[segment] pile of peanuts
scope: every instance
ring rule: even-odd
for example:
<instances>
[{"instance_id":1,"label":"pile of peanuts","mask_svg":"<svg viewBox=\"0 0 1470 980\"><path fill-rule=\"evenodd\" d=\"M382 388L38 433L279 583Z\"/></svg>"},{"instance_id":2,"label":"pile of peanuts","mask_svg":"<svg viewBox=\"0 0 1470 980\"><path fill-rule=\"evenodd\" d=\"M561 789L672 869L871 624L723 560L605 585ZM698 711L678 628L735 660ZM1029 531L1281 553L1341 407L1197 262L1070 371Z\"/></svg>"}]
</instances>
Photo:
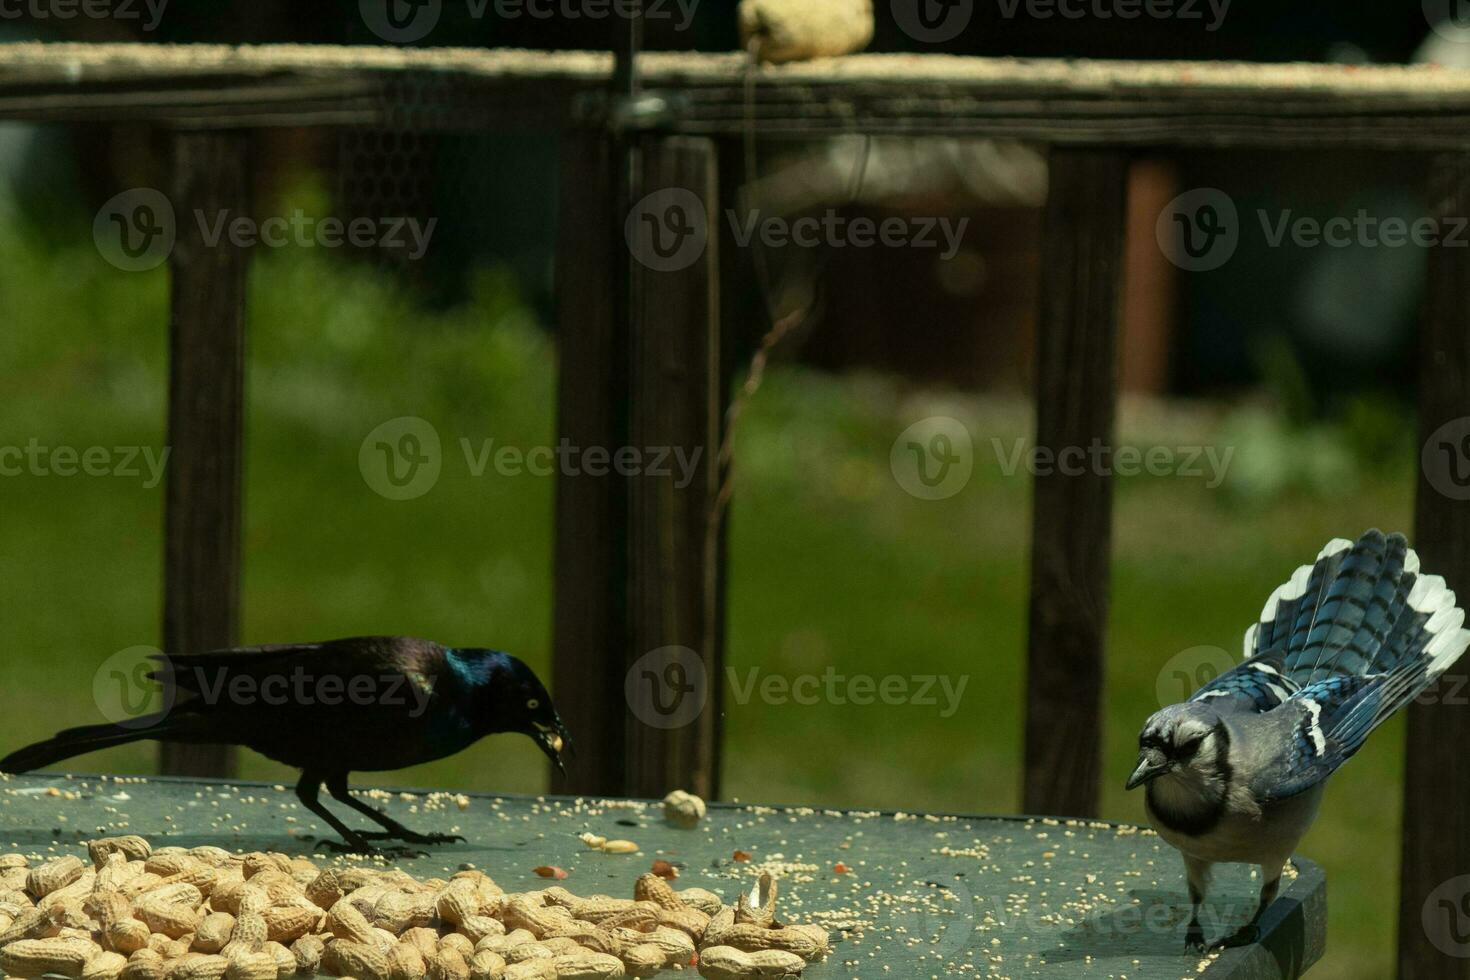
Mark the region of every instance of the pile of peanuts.
<instances>
[{"instance_id":1,"label":"pile of peanuts","mask_svg":"<svg viewBox=\"0 0 1470 980\"><path fill-rule=\"evenodd\" d=\"M767 877L733 907L705 889L674 890L664 878L647 873L636 881L633 898L577 897L561 886L508 895L485 873L469 869L446 879L419 880L399 869L380 870L359 865L320 867L305 858L260 852L238 855L213 846L152 848L145 839L131 835L88 842L92 866L72 855L32 866L23 855L0 855L0 969L15 978L63 977L69 980L273 980L319 974L361 980L597 980L615 977L645 977L694 964L709 979L793 976L829 951L827 931L817 926L775 923L775 884Z\"/></svg>"}]
</instances>

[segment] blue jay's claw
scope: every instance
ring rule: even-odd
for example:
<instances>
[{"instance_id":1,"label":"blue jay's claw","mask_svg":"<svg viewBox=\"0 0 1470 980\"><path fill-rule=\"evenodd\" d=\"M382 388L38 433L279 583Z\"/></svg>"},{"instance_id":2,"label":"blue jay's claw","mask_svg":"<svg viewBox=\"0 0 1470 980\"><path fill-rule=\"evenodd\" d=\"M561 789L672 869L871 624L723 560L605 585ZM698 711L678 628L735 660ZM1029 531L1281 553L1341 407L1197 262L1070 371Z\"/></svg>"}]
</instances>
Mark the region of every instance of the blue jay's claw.
<instances>
[{"instance_id":1,"label":"blue jay's claw","mask_svg":"<svg viewBox=\"0 0 1470 980\"><path fill-rule=\"evenodd\" d=\"M1260 935L1258 927L1253 923L1244 926L1232 934L1218 941L1209 948L1211 952L1225 949L1251 945L1259 941Z\"/></svg>"}]
</instances>

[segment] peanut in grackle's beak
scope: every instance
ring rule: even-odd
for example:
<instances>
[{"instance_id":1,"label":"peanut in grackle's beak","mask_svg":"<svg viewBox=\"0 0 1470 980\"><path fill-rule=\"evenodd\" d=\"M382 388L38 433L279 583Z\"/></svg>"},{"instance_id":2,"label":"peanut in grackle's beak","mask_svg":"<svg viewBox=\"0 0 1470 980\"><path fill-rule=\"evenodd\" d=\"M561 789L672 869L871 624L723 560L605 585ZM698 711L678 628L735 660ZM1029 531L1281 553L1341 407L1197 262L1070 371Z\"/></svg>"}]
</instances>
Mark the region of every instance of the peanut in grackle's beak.
<instances>
[{"instance_id":1,"label":"peanut in grackle's beak","mask_svg":"<svg viewBox=\"0 0 1470 980\"><path fill-rule=\"evenodd\" d=\"M547 756L551 759L563 776L567 775L562 755L563 751L571 752L571 739L563 723L558 718L553 725L548 726L536 723L536 731L531 735L537 744Z\"/></svg>"}]
</instances>

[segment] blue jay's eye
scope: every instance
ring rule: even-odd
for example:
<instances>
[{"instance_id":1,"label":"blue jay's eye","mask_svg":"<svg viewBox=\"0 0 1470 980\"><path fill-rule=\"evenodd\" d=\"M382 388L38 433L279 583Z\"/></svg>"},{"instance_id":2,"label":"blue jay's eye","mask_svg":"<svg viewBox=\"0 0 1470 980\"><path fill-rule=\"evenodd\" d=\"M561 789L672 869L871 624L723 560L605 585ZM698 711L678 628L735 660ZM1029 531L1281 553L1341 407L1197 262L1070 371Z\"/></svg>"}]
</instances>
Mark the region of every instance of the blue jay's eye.
<instances>
[{"instance_id":1,"label":"blue jay's eye","mask_svg":"<svg viewBox=\"0 0 1470 980\"><path fill-rule=\"evenodd\" d=\"M533 698L527 701L526 705L529 710L537 710L540 706L539 699Z\"/></svg>"}]
</instances>

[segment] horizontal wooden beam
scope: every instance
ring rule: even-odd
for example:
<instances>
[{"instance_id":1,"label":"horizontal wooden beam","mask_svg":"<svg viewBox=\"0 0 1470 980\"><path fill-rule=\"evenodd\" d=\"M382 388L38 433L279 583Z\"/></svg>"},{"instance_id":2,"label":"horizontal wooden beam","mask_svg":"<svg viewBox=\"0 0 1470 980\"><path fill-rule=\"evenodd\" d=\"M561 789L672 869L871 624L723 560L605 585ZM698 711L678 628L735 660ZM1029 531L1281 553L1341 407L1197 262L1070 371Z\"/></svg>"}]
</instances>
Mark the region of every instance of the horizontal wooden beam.
<instances>
[{"instance_id":1,"label":"horizontal wooden beam","mask_svg":"<svg viewBox=\"0 0 1470 980\"><path fill-rule=\"evenodd\" d=\"M1324 146L1415 150L1460 149L1470 145L1470 74L1416 66L1252 65L1232 63L1120 62L967 58L939 55L867 54L760 70L748 105L751 117L764 136L805 136L862 131L879 134L1007 137L1062 145L1303 148ZM0 65L0 119L148 123L187 129L319 125L405 126L445 131L516 125L561 129L596 108L612 77L612 56L598 52L302 46L254 47L19 43L6 46ZM672 133L738 136L748 123L743 56L663 52L640 57L644 87L667 97L667 110L657 124Z\"/></svg>"}]
</instances>

